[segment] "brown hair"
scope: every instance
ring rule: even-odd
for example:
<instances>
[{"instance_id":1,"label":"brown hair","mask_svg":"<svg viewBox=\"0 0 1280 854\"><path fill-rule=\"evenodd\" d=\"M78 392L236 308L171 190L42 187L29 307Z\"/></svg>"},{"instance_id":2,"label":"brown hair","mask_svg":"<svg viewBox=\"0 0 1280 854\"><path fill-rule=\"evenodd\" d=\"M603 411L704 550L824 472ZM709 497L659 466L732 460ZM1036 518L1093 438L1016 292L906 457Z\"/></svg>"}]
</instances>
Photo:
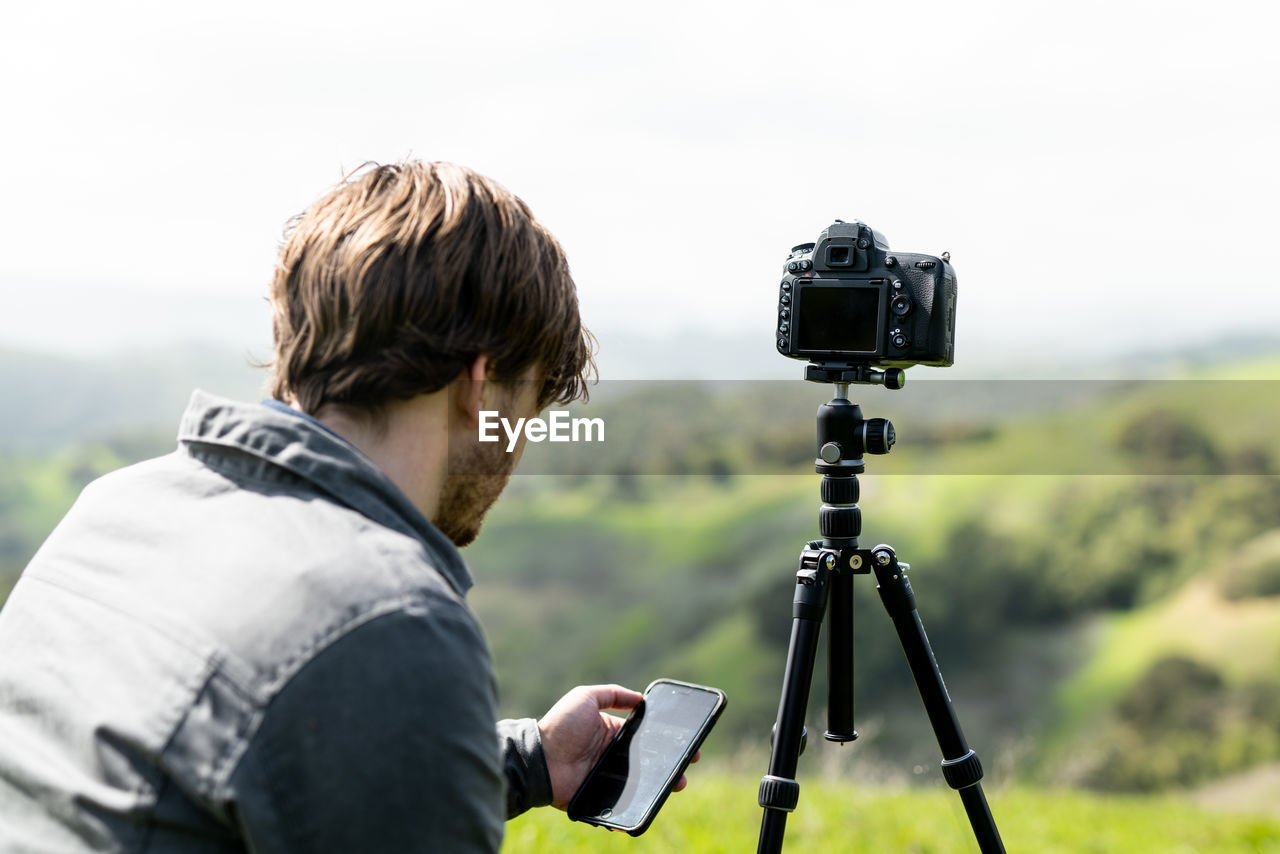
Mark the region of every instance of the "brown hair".
<instances>
[{"instance_id":1,"label":"brown hair","mask_svg":"<svg viewBox=\"0 0 1280 854\"><path fill-rule=\"evenodd\" d=\"M271 287L275 349L272 395L293 398L302 410L313 413L328 404L377 414L389 402L439 390L449 384L481 354L489 355L494 380L513 381L534 365L541 373L540 406L586 397L587 378L595 371L592 335L581 325L575 288L562 248L546 228L535 220L526 204L494 181L456 164L412 162L389 165L370 164L350 176L288 224Z\"/></svg>"}]
</instances>

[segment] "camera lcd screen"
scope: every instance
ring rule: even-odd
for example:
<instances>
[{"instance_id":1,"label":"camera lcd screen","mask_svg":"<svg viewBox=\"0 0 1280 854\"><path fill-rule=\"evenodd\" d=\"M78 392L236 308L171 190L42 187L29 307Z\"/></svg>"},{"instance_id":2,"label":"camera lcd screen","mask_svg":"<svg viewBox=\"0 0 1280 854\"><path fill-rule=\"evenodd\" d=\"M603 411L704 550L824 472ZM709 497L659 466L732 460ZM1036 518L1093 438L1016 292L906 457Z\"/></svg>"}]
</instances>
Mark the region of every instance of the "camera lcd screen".
<instances>
[{"instance_id":1,"label":"camera lcd screen","mask_svg":"<svg viewBox=\"0 0 1280 854\"><path fill-rule=\"evenodd\" d=\"M879 354L879 330L882 306L883 284L867 281L834 285L806 284L798 290L796 312L799 352Z\"/></svg>"},{"instance_id":2,"label":"camera lcd screen","mask_svg":"<svg viewBox=\"0 0 1280 854\"><path fill-rule=\"evenodd\" d=\"M639 824L657 801L665 794L691 747L703 734L708 720L721 704L720 695L707 690L659 682L652 689L595 771L592 778L575 799L572 809L579 815L607 819L611 825L629 827Z\"/></svg>"}]
</instances>

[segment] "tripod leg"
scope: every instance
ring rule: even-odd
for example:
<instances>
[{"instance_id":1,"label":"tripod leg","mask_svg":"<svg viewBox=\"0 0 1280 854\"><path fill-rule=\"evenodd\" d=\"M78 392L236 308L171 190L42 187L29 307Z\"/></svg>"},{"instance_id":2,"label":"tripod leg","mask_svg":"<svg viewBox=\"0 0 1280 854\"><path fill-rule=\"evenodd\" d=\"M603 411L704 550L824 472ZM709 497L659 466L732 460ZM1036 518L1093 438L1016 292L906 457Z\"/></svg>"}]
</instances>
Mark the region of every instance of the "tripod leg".
<instances>
[{"instance_id":1,"label":"tripod leg","mask_svg":"<svg viewBox=\"0 0 1280 854\"><path fill-rule=\"evenodd\" d=\"M807 552L802 555L793 602L793 621L778 715L775 726L768 773L761 781L758 802L764 809L758 847L759 854L776 854L781 851L787 815L798 803L799 786L795 778L820 630L827 604L831 560L814 562L816 567L805 560L814 553Z\"/></svg>"},{"instance_id":2,"label":"tripod leg","mask_svg":"<svg viewBox=\"0 0 1280 854\"><path fill-rule=\"evenodd\" d=\"M882 545L872 550L872 567L877 579L879 592L886 609L893 622L932 727L944 757L942 764L944 777L949 785L958 791L981 851L985 854L1004 854L1005 850L980 784L983 772L976 754L966 743L944 682L915 604L915 597L903 565L898 562L892 548Z\"/></svg>"}]
</instances>

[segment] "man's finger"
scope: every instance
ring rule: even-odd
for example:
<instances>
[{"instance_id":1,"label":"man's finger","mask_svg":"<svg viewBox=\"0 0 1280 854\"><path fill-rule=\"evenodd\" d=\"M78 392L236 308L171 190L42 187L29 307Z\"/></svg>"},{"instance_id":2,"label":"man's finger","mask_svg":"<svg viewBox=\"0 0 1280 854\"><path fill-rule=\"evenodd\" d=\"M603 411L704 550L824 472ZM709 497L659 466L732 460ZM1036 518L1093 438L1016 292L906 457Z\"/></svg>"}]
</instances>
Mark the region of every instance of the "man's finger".
<instances>
[{"instance_id":1,"label":"man's finger","mask_svg":"<svg viewBox=\"0 0 1280 854\"><path fill-rule=\"evenodd\" d=\"M604 685L584 686L582 690L587 691L600 709L629 710L638 705L643 700L643 695L637 692L616 684Z\"/></svg>"}]
</instances>

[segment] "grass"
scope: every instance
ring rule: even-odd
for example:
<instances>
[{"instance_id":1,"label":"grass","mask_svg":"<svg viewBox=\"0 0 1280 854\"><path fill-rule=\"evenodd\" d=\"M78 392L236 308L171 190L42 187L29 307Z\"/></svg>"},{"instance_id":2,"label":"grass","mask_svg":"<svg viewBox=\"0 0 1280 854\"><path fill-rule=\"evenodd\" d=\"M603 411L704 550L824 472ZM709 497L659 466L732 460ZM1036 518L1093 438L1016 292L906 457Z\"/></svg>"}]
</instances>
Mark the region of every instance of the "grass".
<instances>
[{"instance_id":1,"label":"grass","mask_svg":"<svg viewBox=\"0 0 1280 854\"><path fill-rule=\"evenodd\" d=\"M1207 811L1176 797L1115 797L1076 792L1021 789L991 794L991 806L1008 851L1029 854L1086 854L1093 852L1124 852L1128 854L1261 854L1280 851L1280 820ZM882 791L847 783L803 779L800 805L788 820L784 850L860 854L958 854L978 851L958 797L949 790ZM694 772L689 789L671 798L649 831L637 839L572 822L556 810L535 810L509 823L504 850L512 852L630 852L743 852L756 850L761 811L754 801L758 778Z\"/></svg>"}]
</instances>

